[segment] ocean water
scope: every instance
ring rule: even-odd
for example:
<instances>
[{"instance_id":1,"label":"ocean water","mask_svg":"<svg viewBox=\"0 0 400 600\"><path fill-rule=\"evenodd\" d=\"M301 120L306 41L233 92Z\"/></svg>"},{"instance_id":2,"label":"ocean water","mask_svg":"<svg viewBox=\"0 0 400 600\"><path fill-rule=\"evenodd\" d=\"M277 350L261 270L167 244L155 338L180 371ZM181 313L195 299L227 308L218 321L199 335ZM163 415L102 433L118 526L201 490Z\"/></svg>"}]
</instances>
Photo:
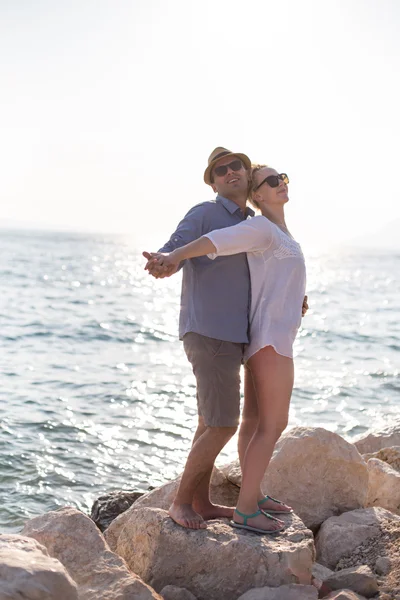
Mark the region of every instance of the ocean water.
<instances>
[{"instance_id":1,"label":"ocean water","mask_svg":"<svg viewBox=\"0 0 400 600\"><path fill-rule=\"evenodd\" d=\"M107 489L147 489L149 485L158 485L180 474L196 424L195 382L177 335L180 274L166 280L154 280L143 270L144 262L133 240L115 236L13 232L1 231L0 360L0 531L18 531L27 519L68 503L88 512L94 500ZM349 438L388 423L399 415L400 371L400 253L343 250L326 253L307 252L309 310L295 344L296 378L290 413L290 425L322 426ZM236 458L234 439L219 457L220 464Z\"/></svg>"}]
</instances>

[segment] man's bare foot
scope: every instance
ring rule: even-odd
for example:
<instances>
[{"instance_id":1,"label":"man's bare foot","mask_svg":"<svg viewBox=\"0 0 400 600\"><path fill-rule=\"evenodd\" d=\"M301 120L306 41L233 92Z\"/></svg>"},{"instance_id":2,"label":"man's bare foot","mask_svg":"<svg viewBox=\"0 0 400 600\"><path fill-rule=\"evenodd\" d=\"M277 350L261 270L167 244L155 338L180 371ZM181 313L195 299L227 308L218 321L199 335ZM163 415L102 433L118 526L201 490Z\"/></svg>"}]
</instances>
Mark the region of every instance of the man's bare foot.
<instances>
[{"instance_id":1,"label":"man's bare foot","mask_svg":"<svg viewBox=\"0 0 400 600\"><path fill-rule=\"evenodd\" d=\"M260 530L264 530L266 533L281 530L285 524L282 520L275 518L271 517L267 517L263 512L254 517L247 519L246 525ZM237 512L235 512L233 520L236 523L240 524L244 524L244 517L240 516ZM253 514L259 511L253 511L253 513L248 514Z\"/></svg>"},{"instance_id":2,"label":"man's bare foot","mask_svg":"<svg viewBox=\"0 0 400 600\"><path fill-rule=\"evenodd\" d=\"M194 503L193 507L195 508L196 512L202 516L204 520L223 518L233 518L234 507L230 507L219 505L212 504L210 501L206 503Z\"/></svg>"},{"instance_id":3,"label":"man's bare foot","mask_svg":"<svg viewBox=\"0 0 400 600\"><path fill-rule=\"evenodd\" d=\"M173 503L170 507L168 512L170 517L178 524L185 528L194 529L203 529L208 528L202 516L194 510L190 504L177 504Z\"/></svg>"},{"instance_id":4,"label":"man's bare foot","mask_svg":"<svg viewBox=\"0 0 400 600\"><path fill-rule=\"evenodd\" d=\"M268 496L261 496L258 500L258 504L261 509L266 512L273 514L283 514L287 513L288 514L293 512L293 508L278 500L277 500Z\"/></svg>"}]
</instances>

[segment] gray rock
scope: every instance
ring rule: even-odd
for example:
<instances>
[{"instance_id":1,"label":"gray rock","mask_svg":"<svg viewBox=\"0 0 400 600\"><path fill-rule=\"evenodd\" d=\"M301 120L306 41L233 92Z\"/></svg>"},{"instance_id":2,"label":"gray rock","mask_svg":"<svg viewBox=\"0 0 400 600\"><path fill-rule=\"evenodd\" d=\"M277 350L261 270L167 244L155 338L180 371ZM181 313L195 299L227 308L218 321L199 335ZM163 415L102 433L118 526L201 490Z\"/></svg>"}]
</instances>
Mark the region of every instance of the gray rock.
<instances>
[{"instance_id":1,"label":"gray rock","mask_svg":"<svg viewBox=\"0 0 400 600\"><path fill-rule=\"evenodd\" d=\"M356 593L351 590L347 590L343 589L344 590L330 592L332 593L328 594L330 595L324 596L324 600L366 600L366 598Z\"/></svg>"},{"instance_id":2,"label":"gray rock","mask_svg":"<svg viewBox=\"0 0 400 600\"><path fill-rule=\"evenodd\" d=\"M325 566L329 568L334 569L342 557L350 556L356 554L360 546L368 540L372 538L378 538L384 534L388 524L392 521L400 522L400 517L382 508L375 507L373 508L361 509L347 512L337 517L332 517L326 520L322 525L316 537L317 561Z\"/></svg>"},{"instance_id":3,"label":"gray rock","mask_svg":"<svg viewBox=\"0 0 400 600\"><path fill-rule=\"evenodd\" d=\"M313 564L312 571L312 575L318 580L322 582L323 582L335 572L317 562Z\"/></svg>"},{"instance_id":4,"label":"gray rock","mask_svg":"<svg viewBox=\"0 0 400 600\"><path fill-rule=\"evenodd\" d=\"M171 585L167 585L161 590L160 594L164 600L196 600L196 598L189 590Z\"/></svg>"},{"instance_id":5,"label":"gray rock","mask_svg":"<svg viewBox=\"0 0 400 600\"><path fill-rule=\"evenodd\" d=\"M375 564L375 571L380 575L386 575L390 572L391 566L391 561L389 557L378 557Z\"/></svg>"},{"instance_id":6,"label":"gray rock","mask_svg":"<svg viewBox=\"0 0 400 600\"><path fill-rule=\"evenodd\" d=\"M288 585L284 585L277 588L265 587L250 590L238 598L238 600L318 600L318 591L314 586L304 585L290 584Z\"/></svg>"},{"instance_id":7,"label":"gray rock","mask_svg":"<svg viewBox=\"0 0 400 600\"><path fill-rule=\"evenodd\" d=\"M135 491L116 490L107 493L99 497L93 504L91 511L91 518L96 524L103 533L115 518L124 512L139 498L145 494L142 492Z\"/></svg>"},{"instance_id":8,"label":"gray rock","mask_svg":"<svg viewBox=\"0 0 400 600\"><path fill-rule=\"evenodd\" d=\"M325 580L325 584L329 586L333 590L349 589L368 598L374 596L379 590L377 581L372 571L368 566L363 565L358 567L353 567L339 571L334 573Z\"/></svg>"}]
</instances>

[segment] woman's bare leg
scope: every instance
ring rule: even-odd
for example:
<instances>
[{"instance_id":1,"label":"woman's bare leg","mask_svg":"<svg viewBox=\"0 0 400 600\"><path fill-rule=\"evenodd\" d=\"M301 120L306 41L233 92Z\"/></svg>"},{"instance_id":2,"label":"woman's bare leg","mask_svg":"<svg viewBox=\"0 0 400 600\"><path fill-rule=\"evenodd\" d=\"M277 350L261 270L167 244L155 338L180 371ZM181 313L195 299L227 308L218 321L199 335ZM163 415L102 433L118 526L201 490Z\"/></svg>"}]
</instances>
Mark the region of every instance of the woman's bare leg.
<instances>
[{"instance_id":1,"label":"woman's bare leg","mask_svg":"<svg viewBox=\"0 0 400 600\"><path fill-rule=\"evenodd\" d=\"M274 447L282 432L286 428L290 401L293 385L294 375L293 360L277 354L272 346L267 346L250 358L248 365L251 373L256 394L259 418L257 427L245 453L242 468L242 484L237 506L238 511L247 514L252 514L258 510L258 501L260 497L260 485L263 477L272 455ZM262 514L248 521L248 525L267 530L279 528L279 523L270 521ZM238 522L243 522L242 518L235 514L234 519ZM249 411L252 407L250 402ZM263 504L263 509L267 509Z\"/></svg>"},{"instance_id":2,"label":"woman's bare leg","mask_svg":"<svg viewBox=\"0 0 400 600\"><path fill-rule=\"evenodd\" d=\"M238 437L238 448L239 460L242 471L243 471L244 460L247 448L257 428L259 418L258 411L258 403L254 384L250 370L247 363L244 368L244 403Z\"/></svg>"}]
</instances>

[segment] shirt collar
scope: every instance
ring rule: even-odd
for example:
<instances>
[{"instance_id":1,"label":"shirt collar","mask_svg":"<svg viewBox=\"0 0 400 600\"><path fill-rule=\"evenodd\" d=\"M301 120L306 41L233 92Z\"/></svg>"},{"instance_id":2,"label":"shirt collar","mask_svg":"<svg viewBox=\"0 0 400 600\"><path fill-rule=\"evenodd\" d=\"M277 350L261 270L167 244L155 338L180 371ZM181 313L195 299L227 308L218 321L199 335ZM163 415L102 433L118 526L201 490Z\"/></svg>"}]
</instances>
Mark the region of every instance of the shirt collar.
<instances>
[{"instance_id":1,"label":"shirt collar","mask_svg":"<svg viewBox=\"0 0 400 600\"><path fill-rule=\"evenodd\" d=\"M231 200L222 196L218 194L216 197L216 201L220 201L227 210L233 215L236 211L241 210L239 206ZM255 214L255 213L252 209L247 206L245 212L245 217L252 216L256 215Z\"/></svg>"}]
</instances>

